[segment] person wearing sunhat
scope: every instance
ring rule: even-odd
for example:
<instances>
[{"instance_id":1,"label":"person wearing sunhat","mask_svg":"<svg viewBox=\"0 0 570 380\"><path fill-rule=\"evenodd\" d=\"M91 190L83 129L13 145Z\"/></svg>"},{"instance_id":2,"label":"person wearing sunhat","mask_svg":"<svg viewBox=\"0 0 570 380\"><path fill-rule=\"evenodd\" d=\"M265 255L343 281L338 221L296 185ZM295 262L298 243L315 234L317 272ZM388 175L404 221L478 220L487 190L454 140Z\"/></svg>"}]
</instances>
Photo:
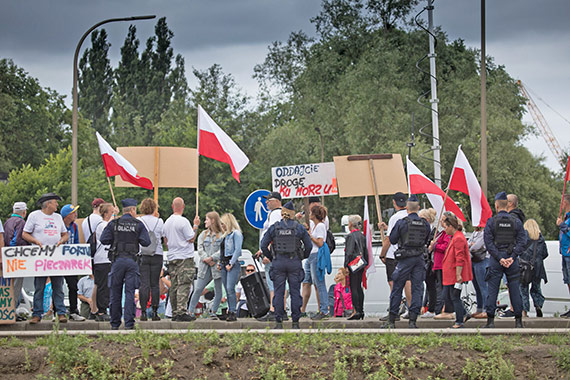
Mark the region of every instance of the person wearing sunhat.
<instances>
[{"instance_id":1,"label":"person wearing sunhat","mask_svg":"<svg viewBox=\"0 0 570 380\"><path fill-rule=\"evenodd\" d=\"M69 238L68 239L67 244L79 244L79 233L77 224L75 222L77 218L77 211L80 205L74 206L71 204L65 204L61 210L61 215L65 224ZM80 315L78 308L78 275L70 275L64 277L68 288L69 304L69 319L73 321L83 321L86 319Z\"/></svg>"},{"instance_id":2,"label":"person wearing sunhat","mask_svg":"<svg viewBox=\"0 0 570 380\"><path fill-rule=\"evenodd\" d=\"M48 193L41 196L37 203L42 209L34 211L29 215L24 227L22 235L23 239L30 243L41 247L45 245L53 245L58 246L64 243L68 240L68 235L66 227L60 214L56 212L58 208L58 201L62 200L56 193ZM54 308L58 316L57 320L61 323L67 323L66 310L64 302L63 281L63 277L59 276L50 276L52 287ZM34 296L32 317L30 321L31 324L36 324L41 321L41 317L44 311L43 306L44 291L47 279L47 277L36 277L34 280Z\"/></svg>"},{"instance_id":3,"label":"person wearing sunhat","mask_svg":"<svg viewBox=\"0 0 570 380\"><path fill-rule=\"evenodd\" d=\"M520 270L518 258L523 251L527 242L527 235L520 220L507 212L508 204L507 194L503 191L496 194L495 203L496 215L488 219L484 231L484 242L490 257L487 276L488 294L487 302L485 303L487 314L487 321L486 328L493 328L496 305L500 283L504 273L507 277L510 301L515 315L515 328L522 328L522 298L520 290Z\"/></svg>"},{"instance_id":4,"label":"person wearing sunhat","mask_svg":"<svg viewBox=\"0 0 570 380\"><path fill-rule=\"evenodd\" d=\"M406 202L407 216L396 223L389 236L391 245L398 244L398 248L394 253L397 264L393 274L393 285L390 297L390 308L388 321L381 327L386 328L394 328L396 319L399 313L403 289L407 280L411 280L412 297L409 309L409 315L408 328L416 328L416 321L420 311L424 295L425 263L424 255L432 226L425 220L417 215L420 207L417 196L412 194Z\"/></svg>"},{"instance_id":5,"label":"person wearing sunhat","mask_svg":"<svg viewBox=\"0 0 570 380\"><path fill-rule=\"evenodd\" d=\"M137 200L128 198L121 201L123 214L120 218L110 221L103 231L100 242L105 245L110 245L114 255L112 261L110 277L110 308L111 318L110 322L112 330L117 330L121 324L123 285L125 297L124 308L124 321L125 329L134 329L136 308L135 303L135 291L139 282L139 267L137 261L137 257L139 250L139 244L145 248L151 244L149 233L142 222L136 218Z\"/></svg>"},{"instance_id":6,"label":"person wearing sunhat","mask_svg":"<svg viewBox=\"0 0 570 380\"><path fill-rule=\"evenodd\" d=\"M288 282L291 299L291 307L293 328L299 328L302 301L300 289L304 274L302 266L302 260L309 256L312 246L311 239L306 229L295 220L295 210L292 202L287 202L281 210L282 220L269 227L260 244L264 256L272 261L272 268L269 274L274 281L275 289L273 304L275 308L276 328L279 329L283 328L282 322L285 314L283 299L285 294L285 283ZM304 245L304 251L301 251L301 241Z\"/></svg>"}]
</instances>

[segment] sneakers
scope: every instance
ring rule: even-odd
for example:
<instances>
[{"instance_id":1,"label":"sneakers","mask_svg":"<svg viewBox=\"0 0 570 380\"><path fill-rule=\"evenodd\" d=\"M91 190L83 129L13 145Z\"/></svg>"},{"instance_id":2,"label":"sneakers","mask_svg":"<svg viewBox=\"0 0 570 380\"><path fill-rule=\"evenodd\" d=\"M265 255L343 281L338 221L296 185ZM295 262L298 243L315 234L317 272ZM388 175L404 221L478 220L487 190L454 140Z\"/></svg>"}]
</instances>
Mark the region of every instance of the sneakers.
<instances>
[{"instance_id":1,"label":"sneakers","mask_svg":"<svg viewBox=\"0 0 570 380\"><path fill-rule=\"evenodd\" d=\"M76 313L72 313L69 315L69 319L73 321L85 321L86 319L86 318Z\"/></svg>"},{"instance_id":2,"label":"sneakers","mask_svg":"<svg viewBox=\"0 0 570 380\"><path fill-rule=\"evenodd\" d=\"M219 320L219 317L214 313L209 313L208 318L208 319L213 320Z\"/></svg>"},{"instance_id":3,"label":"sneakers","mask_svg":"<svg viewBox=\"0 0 570 380\"><path fill-rule=\"evenodd\" d=\"M407 311L399 317L403 318L401 319L409 319L409 312Z\"/></svg>"},{"instance_id":4,"label":"sneakers","mask_svg":"<svg viewBox=\"0 0 570 380\"><path fill-rule=\"evenodd\" d=\"M65 315L61 314L63 315L58 315L57 319L59 323L67 323L68 320ZM55 319L54 320L55 322Z\"/></svg>"},{"instance_id":5,"label":"sneakers","mask_svg":"<svg viewBox=\"0 0 570 380\"><path fill-rule=\"evenodd\" d=\"M308 317L308 314L306 312L302 312L300 316L300 318L304 318Z\"/></svg>"},{"instance_id":6,"label":"sneakers","mask_svg":"<svg viewBox=\"0 0 570 380\"><path fill-rule=\"evenodd\" d=\"M570 318L570 310L568 310L568 311L560 315L561 318Z\"/></svg>"},{"instance_id":7,"label":"sneakers","mask_svg":"<svg viewBox=\"0 0 570 380\"><path fill-rule=\"evenodd\" d=\"M433 318L435 317L435 313L433 313L428 311L426 312L419 317L421 318Z\"/></svg>"},{"instance_id":8,"label":"sneakers","mask_svg":"<svg viewBox=\"0 0 570 380\"><path fill-rule=\"evenodd\" d=\"M275 315L273 311L269 311L266 315L258 318L256 318L256 320L262 322L271 321L275 321Z\"/></svg>"},{"instance_id":9,"label":"sneakers","mask_svg":"<svg viewBox=\"0 0 570 380\"><path fill-rule=\"evenodd\" d=\"M385 315L385 316L380 318L380 321L383 322L389 321L389 314ZM395 321L400 321L400 316L396 316L394 320Z\"/></svg>"},{"instance_id":10,"label":"sneakers","mask_svg":"<svg viewBox=\"0 0 570 380\"><path fill-rule=\"evenodd\" d=\"M90 313L88 320L95 320L96 322L97 318L97 314L93 313Z\"/></svg>"},{"instance_id":11,"label":"sneakers","mask_svg":"<svg viewBox=\"0 0 570 380\"><path fill-rule=\"evenodd\" d=\"M387 321L379 327L382 329L395 329L395 325L394 321L388 320Z\"/></svg>"},{"instance_id":12,"label":"sneakers","mask_svg":"<svg viewBox=\"0 0 570 380\"><path fill-rule=\"evenodd\" d=\"M41 322L41 318L38 316L34 316L30 319L29 323L32 324L37 324Z\"/></svg>"},{"instance_id":13,"label":"sneakers","mask_svg":"<svg viewBox=\"0 0 570 380\"><path fill-rule=\"evenodd\" d=\"M111 321L110 320L110 316L108 314L104 313L105 314L97 314L96 319L96 321L101 322Z\"/></svg>"},{"instance_id":14,"label":"sneakers","mask_svg":"<svg viewBox=\"0 0 570 380\"><path fill-rule=\"evenodd\" d=\"M329 318L329 316L321 312L320 312L312 317L311 316L311 320L324 320Z\"/></svg>"},{"instance_id":15,"label":"sneakers","mask_svg":"<svg viewBox=\"0 0 570 380\"><path fill-rule=\"evenodd\" d=\"M283 328L283 323L281 322L276 322L276 324L273 329L278 330L284 329Z\"/></svg>"},{"instance_id":16,"label":"sneakers","mask_svg":"<svg viewBox=\"0 0 570 380\"><path fill-rule=\"evenodd\" d=\"M511 318L515 317L514 312L511 310L509 309L507 310L498 316L501 318Z\"/></svg>"},{"instance_id":17,"label":"sneakers","mask_svg":"<svg viewBox=\"0 0 570 380\"><path fill-rule=\"evenodd\" d=\"M172 318L172 321L179 322L190 322L196 320L196 317L193 315L185 314L181 314Z\"/></svg>"}]
</instances>

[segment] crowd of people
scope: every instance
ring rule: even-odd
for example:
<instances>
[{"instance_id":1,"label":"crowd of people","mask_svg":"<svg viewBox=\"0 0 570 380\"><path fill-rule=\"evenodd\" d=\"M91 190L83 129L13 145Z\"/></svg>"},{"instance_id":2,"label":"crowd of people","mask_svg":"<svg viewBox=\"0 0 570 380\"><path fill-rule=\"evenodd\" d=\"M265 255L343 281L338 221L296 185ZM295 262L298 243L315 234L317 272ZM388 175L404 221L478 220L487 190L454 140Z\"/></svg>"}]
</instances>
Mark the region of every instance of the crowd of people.
<instances>
[{"instance_id":1,"label":"crowd of people","mask_svg":"<svg viewBox=\"0 0 570 380\"><path fill-rule=\"evenodd\" d=\"M82 235L92 250L92 274L83 277L67 276L35 277L34 282L33 310L29 323L36 324L50 314L61 323L86 320L109 321L113 329L134 327L139 305L141 321L158 321L166 315L176 322L188 322L196 319L199 304L201 316L230 322L252 314L247 308L259 300L248 299L239 279L257 271L251 263L242 269L239 259L242 254L243 234L235 217L229 213L221 215L214 211L206 213L202 232L196 235L202 221L198 215L191 221L184 216L185 203L181 197L172 201L172 214L165 222L160 218L156 202L149 197L139 204L131 197L121 202L122 210L98 197L92 201L92 211L81 224ZM548 281L543 263L548 254L545 241L535 220L525 218L515 195L502 192L495 196L496 215L480 226L466 239L461 220L451 212L444 212L439 219L434 209L420 209L419 198L398 193L393 196L394 213L387 224L379 222L379 228L386 232L379 258L385 265L387 279L391 290L389 312L383 319L383 327L394 328L396 321L406 317L409 327L414 328L418 317L454 320L453 328L461 328L469 317L487 319L486 327L494 327L499 289L502 281L508 286L511 307L502 314L515 318L515 327L523 327L522 318L529 313L531 297L537 317L541 317L545 299L541 291L541 281ZM278 329L291 316L294 328L299 328L299 318L308 316L306 309L314 287L319 312L309 315L314 320L321 320L334 316L357 320L365 317L365 299L362 285L369 255L360 215L349 215L344 248L344 263L335 277L335 283L327 288L325 277L332 270L327 210L317 197L309 197L309 214L296 213L292 201L283 204L280 193L272 192L266 197L269 214L261 232L259 250L254 256L265 265L265 279L269 295L269 311L256 319L263 321L275 321ZM57 213L61 199L56 193L46 193L38 201L39 209L28 214L25 202L15 202L11 216L0 231L3 235L0 244L5 246L78 244L80 234L76 221L79 206L67 204ZM564 281L570 287L570 195L563 199L564 216L558 219ZM461 297L463 287L469 281L473 281L477 305L475 313L466 313ZM69 310L64 303L64 280L69 292ZM16 295L21 293L23 278L14 281ZM407 312L401 313L404 294ZM290 301L290 314L286 313L288 297ZM205 303L203 298L209 295L211 302Z\"/></svg>"}]
</instances>

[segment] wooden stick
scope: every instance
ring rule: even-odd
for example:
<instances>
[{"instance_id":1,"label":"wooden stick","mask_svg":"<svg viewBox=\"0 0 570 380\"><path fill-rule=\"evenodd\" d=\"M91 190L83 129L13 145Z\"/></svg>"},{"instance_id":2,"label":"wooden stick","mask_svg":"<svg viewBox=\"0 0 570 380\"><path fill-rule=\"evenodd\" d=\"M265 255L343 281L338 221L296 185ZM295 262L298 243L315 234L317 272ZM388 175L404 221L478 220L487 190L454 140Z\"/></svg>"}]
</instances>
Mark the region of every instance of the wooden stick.
<instances>
[{"instance_id":1,"label":"wooden stick","mask_svg":"<svg viewBox=\"0 0 570 380\"><path fill-rule=\"evenodd\" d=\"M377 188L376 179L374 168L373 159L371 158L367 161L369 161L369 167L371 176L372 184L373 182L374 195L377 213L379 223L382 223L381 207L380 205L378 192ZM380 228L381 238L383 242L385 238L385 237L383 228Z\"/></svg>"},{"instance_id":2,"label":"wooden stick","mask_svg":"<svg viewBox=\"0 0 570 380\"><path fill-rule=\"evenodd\" d=\"M438 220L438 221L432 242L433 243L436 241L440 224L441 224L442 219L444 210L445 208L445 203L448 197L449 187L448 187L447 191L446 191L444 199Z\"/></svg>"},{"instance_id":3,"label":"wooden stick","mask_svg":"<svg viewBox=\"0 0 570 380\"><path fill-rule=\"evenodd\" d=\"M199 153L198 155L197 166L198 172L197 176L196 189L195 210L195 216L198 216L199 214Z\"/></svg>"},{"instance_id":4,"label":"wooden stick","mask_svg":"<svg viewBox=\"0 0 570 380\"><path fill-rule=\"evenodd\" d=\"M349 161L359 161L363 160L380 159L391 159L393 158L393 154L372 154L370 155L351 155L347 157L348 162Z\"/></svg>"},{"instance_id":5,"label":"wooden stick","mask_svg":"<svg viewBox=\"0 0 570 380\"><path fill-rule=\"evenodd\" d=\"M309 202L307 197L303 198L304 202L304 216L305 222L307 226L310 226L310 217Z\"/></svg>"},{"instance_id":6,"label":"wooden stick","mask_svg":"<svg viewBox=\"0 0 570 380\"><path fill-rule=\"evenodd\" d=\"M158 206L158 191L159 185L158 178L159 172L158 174L159 166L159 147L155 145L155 155L154 176L154 200Z\"/></svg>"},{"instance_id":7,"label":"wooden stick","mask_svg":"<svg viewBox=\"0 0 570 380\"><path fill-rule=\"evenodd\" d=\"M562 211L564 199L565 193L567 182L565 179L564 183L563 192L561 200L560 209L558 218L560 218L562 215Z\"/></svg>"},{"instance_id":8,"label":"wooden stick","mask_svg":"<svg viewBox=\"0 0 570 380\"><path fill-rule=\"evenodd\" d=\"M117 205L114 194L111 182L109 177L107 177L107 178L111 193L113 202L115 208L117 208Z\"/></svg>"}]
</instances>

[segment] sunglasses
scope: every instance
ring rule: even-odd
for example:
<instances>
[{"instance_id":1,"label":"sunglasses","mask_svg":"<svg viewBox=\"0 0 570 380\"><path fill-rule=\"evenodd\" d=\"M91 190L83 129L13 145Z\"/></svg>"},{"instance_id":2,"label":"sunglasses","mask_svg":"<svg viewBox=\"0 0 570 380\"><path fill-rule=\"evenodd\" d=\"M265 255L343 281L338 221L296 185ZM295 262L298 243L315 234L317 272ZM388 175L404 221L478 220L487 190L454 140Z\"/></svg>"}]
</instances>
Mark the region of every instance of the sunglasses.
<instances>
[{"instance_id":1,"label":"sunglasses","mask_svg":"<svg viewBox=\"0 0 570 380\"><path fill-rule=\"evenodd\" d=\"M246 269L246 272L249 272L247 273L251 272L255 272L255 270L253 269Z\"/></svg>"}]
</instances>

